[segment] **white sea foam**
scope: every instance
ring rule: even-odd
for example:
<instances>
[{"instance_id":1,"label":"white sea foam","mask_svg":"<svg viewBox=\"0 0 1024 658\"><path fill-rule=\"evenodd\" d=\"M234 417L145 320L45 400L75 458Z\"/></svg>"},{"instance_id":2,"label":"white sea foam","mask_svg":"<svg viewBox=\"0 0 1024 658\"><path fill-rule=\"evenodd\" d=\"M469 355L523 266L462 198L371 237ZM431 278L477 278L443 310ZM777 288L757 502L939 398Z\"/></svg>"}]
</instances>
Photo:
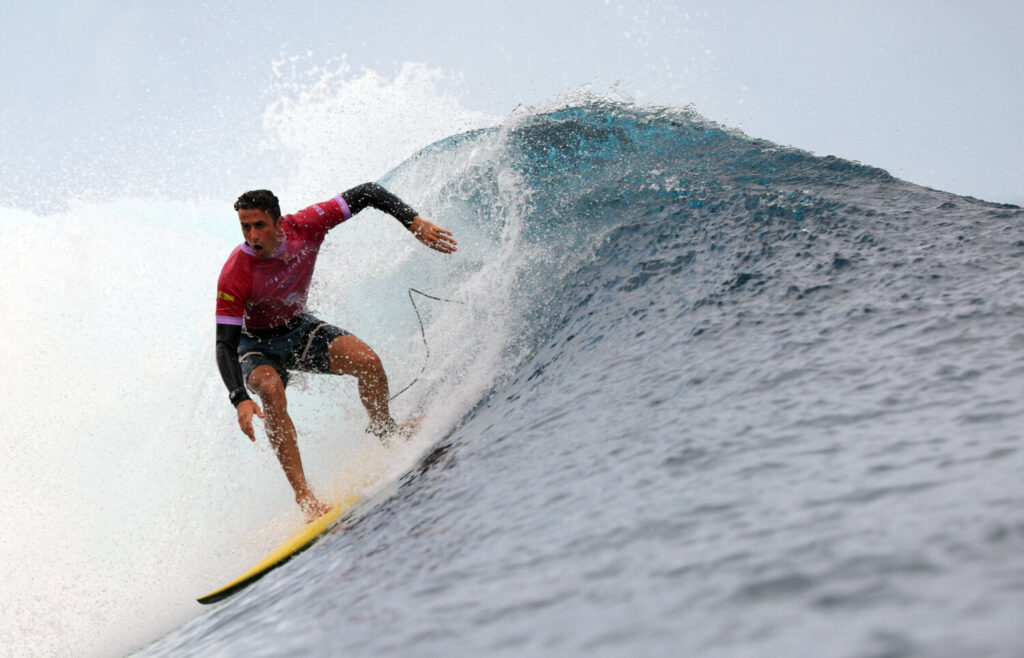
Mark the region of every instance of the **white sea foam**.
<instances>
[{"instance_id":1,"label":"white sea foam","mask_svg":"<svg viewBox=\"0 0 1024 658\"><path fill-rule=\"evenodd\" d=\"M341 189L357 182L377 179L421 148L449 135L494 123L495 118L464 107L456 96L441 89L457 82L457 78L419 63L405 63L392 80L372 70L364 70L356 76L344 60L332 68L313 66L303 71L304 58L289 58L275 64L275 95L280 96L267 110L264 116L265 139L263 145L268 152L282 149L294 158L294 169L288 172L279 196L299 204L324 194L325 190Z\"/></svg>"}]
</instances>

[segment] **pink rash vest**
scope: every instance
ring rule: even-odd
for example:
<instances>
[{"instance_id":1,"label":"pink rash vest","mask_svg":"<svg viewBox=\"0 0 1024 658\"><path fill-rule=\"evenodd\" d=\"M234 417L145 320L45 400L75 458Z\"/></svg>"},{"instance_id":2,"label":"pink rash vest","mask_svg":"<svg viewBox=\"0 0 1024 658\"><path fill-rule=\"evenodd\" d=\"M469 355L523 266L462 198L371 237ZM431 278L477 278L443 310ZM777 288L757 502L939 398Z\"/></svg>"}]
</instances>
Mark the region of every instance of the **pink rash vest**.
<instances>
[{"instance_id":1,"label":"pink rash vest","mask_svg":"<svg viewBox=\"0 0 1024 658\"><path fill-rule=\"evenodd\" d=\"M282 326L305 311L308 292L318 253L328 231L353 216L343 196L339 195L330 200L319 203L292 214L282 216L279 221L284 234L282 243L270 259L260 260L245 242L233 250L222 270L218 282L216 313L216 323L242 326L246 329L261 330Z\"/></svg>"}]
</instances>

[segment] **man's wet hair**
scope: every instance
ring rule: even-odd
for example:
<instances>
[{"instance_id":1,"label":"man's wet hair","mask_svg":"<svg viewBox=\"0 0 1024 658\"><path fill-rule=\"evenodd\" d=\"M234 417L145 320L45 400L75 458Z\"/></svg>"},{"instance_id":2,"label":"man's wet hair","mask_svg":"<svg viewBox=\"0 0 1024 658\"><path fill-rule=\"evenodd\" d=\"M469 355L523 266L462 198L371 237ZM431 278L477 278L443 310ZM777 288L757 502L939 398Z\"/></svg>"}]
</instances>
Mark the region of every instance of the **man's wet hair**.
<instances>
[{"instance_id":1,"label":"man's wet hair","mask_svg":"<svg viewBox=\"0 0 1024 658\"><path fill-rule=\"evenodd\" d=\"M246 192L239 197L233 206L236 211L254 209L262 210L268 213L276 223L281 215L280 207L278 198L269 190L254 190Z\"/></svg>"}]
</instances>

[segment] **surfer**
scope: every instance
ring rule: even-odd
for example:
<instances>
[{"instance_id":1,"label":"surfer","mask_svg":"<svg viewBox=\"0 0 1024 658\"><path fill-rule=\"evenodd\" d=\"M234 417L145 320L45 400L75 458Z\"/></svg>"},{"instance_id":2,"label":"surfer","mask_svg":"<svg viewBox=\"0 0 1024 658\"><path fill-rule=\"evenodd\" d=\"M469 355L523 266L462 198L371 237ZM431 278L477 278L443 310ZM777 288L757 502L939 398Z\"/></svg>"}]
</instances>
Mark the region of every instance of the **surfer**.
<instances>
[{"instance_id":1,"label":"surfer","mask_svg":"<svg viewBox=\"0 0 1024 658\"><path fill-rule=\"evenodd\" d=\"M331 509L315 497L306 480L296 440L296 429L288 414L285 390L290 370L356 376L360 398L371 420L366 431L386 443L400 428L390 415L387 377L379 357L366 343L347 331L323 322L306 312L306 300L318 252L327 232L369 206L392 215L423 244L446 255L457 251L452 233L420 217L412 208L377 183L366 183L296 213L282 216L277 197L267 189L244 192L234 204L245 241L233 250L219 276L216 311L216 357L219 371L229 391L229 399L236 408L239 427L254 442L253 415L264 419L267 435L307 520L313 520ZM263 409L247 394L247 387L262 400Z\"/></svg>"}]
</instances>

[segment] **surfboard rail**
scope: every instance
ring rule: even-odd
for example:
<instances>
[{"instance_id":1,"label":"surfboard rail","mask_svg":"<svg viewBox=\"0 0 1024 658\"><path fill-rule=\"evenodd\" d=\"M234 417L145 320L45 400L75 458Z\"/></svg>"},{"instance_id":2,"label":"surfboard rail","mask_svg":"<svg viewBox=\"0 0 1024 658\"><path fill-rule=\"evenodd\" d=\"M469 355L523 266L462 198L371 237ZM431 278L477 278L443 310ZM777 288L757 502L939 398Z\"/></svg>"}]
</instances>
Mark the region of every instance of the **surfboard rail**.
<instances>
[{"instance_id":1,"label":"surfboard rail","mask_svg":"<svg viewBox=\"0 0 1024 658\"><path fill-rule=\"evenodd\" d=\"M314 544L337 525L347 512L351 511L360 501L360 497L350 494L333 506L329 512L302 527L266 556L237 578L223 586L197 599L200 604L212 604L227 598L255 582L271 571L281 566Z\"/></svg>"},{"instance_id":2,"label":"surfboard rail","mask_svg":"<svg viewBox=\"0 0 1024 658\"><path fill-rule=\"evenodd\" d=\"M307 549L332 530L363 500L360 496L350 492L332 506L329 512L302 527L266 556L237 578L223 586L203 596L196 599L201 605L215 603L229 597L258 580L271 571L283 565L300 553ZM420 415L400 424L398 436L407 440L417 431L425 416Z\"/></svg>"}]
</instances>

